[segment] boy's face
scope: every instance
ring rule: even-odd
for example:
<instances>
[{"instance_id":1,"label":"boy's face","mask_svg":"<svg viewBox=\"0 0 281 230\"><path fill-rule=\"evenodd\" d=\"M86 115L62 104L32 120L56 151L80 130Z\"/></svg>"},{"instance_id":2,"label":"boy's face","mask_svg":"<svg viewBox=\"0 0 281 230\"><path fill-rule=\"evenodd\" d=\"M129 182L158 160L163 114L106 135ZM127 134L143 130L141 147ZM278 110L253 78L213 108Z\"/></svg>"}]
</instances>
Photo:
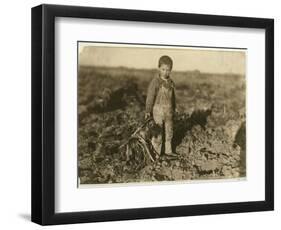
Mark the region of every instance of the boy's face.
<instances>
[{"instance_id":1,"label":"boy's face","mask_svg":"<svg viewBox=\"0 0 281 230\"><path fill-rule=\"evenodd\" d=\"M169 65L165 64L161 64L160 68L159 66L159 71L160 77L165 78L165 79L169 78L170 72L171 74L171 69Z\"/></svg>"}]
</instances>

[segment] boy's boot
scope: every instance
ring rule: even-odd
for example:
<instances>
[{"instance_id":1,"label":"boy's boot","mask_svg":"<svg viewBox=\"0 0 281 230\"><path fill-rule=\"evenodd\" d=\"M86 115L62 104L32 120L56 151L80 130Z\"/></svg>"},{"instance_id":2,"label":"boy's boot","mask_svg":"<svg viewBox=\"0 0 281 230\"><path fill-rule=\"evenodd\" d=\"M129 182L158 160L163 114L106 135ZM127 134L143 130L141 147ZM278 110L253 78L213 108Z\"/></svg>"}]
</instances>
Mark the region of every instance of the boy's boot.
<instances>
[{"instance_id":1,"label":"boy's boot","mask_svg":"<svg viewBox=\"0 0 281 230\"><path fill-rule=\"evenodd\" d=\"M166 141L165 144L165 154L168 155L173 156L177 156L177 154L175 153L173 153L172 148L171 141Z\"/></svg>"}]
</instances>

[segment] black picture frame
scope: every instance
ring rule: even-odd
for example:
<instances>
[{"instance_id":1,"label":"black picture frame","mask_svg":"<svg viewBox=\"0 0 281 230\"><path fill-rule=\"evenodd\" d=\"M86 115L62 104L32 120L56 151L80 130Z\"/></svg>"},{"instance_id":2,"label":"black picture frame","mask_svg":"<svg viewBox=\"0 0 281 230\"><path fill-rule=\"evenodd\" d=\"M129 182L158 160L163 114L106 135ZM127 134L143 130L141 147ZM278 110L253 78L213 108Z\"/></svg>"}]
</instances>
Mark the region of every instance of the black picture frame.
<instances>
[{"instance_id":1,"label":"black picture frame","mask_svg":"<svg viewBox=\"0 0 281 230\"><path fill-rule=\"evenodd\" d=\"M157 218L214 214L260 211L274 210L274 19L238 17L195 14L164 12L145 11L120 9L51 5L41 5L32 8L32 201L31 210L33 222L43 225L65 224L91 222L123 220L150 218ZM265 99L266 105L265 126L265 201L259 201L195 205L148 208L126 209L117 210L55 213L55 43L55 17L121 20L130 21L164 23L221 26L247 28L258 28L265 29Z\"/></svg>"}]
</instances>

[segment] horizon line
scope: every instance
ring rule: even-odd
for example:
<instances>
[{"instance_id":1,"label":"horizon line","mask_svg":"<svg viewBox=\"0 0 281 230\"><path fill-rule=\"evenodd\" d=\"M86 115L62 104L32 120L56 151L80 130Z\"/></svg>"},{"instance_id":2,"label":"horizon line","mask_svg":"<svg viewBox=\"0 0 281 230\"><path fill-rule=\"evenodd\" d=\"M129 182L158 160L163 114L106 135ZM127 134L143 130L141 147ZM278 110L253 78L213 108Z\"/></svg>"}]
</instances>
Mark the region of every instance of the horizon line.
<instances>
[{"instance_id":1,"label":"horizon line","mask_svg":"<svg viewBox=\"0 0 281 230\"><path fill-rule=\"evenodd\" d=\"M78 64L78 66L84 67L101 68L109 68L122 69L120 68L126 69L143 70L150 71L148 70L154 71L158 69L156 68L138 68L134 67L118 66L112 66L96 65L92 65ZM197 72L197 71L201 74L208 74L225 75L234 75L245 76L246 74L239 73L223 72L224 73L216 72L205 72L201 71L198 69L194 69L192 70L172 70L172 74L174 72L182 73L187 72Z\"/></svg>"}]
</instances>

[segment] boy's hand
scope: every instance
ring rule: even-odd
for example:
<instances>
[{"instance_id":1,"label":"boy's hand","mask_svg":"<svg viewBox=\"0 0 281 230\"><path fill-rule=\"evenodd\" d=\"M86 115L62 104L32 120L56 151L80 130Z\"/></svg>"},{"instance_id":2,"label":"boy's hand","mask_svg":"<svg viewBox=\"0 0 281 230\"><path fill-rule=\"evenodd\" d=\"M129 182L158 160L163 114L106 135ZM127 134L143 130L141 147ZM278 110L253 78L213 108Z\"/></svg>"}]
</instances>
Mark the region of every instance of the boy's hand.
<instances>
[{"instance_id":1,"label":"boy's hand","mask_svg":"<svg viewBox=\"0 0 281 230\"><path fill-rule=\"evenodd\" d=\"M149 113L145 113L145 120L151 117L151 114Z\"/></svg>"}]
</instances>

